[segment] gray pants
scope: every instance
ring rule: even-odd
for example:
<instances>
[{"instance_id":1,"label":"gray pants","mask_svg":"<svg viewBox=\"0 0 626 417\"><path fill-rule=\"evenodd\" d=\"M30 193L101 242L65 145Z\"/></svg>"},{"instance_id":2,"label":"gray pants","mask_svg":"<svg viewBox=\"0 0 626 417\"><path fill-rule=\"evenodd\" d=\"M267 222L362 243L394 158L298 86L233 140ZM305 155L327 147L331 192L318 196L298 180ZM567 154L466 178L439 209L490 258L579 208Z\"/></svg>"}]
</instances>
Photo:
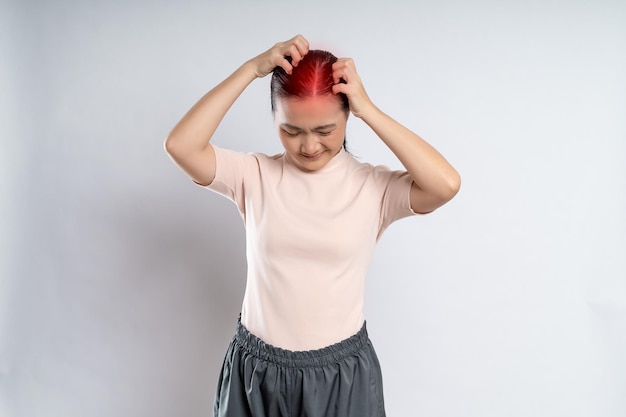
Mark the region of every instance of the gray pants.
<instances>
[{"instance_id":1,"label":"gray pants","mask_svg":"<svg viewBox=\"0 0 626 417\"><path fill-rule=\"evenodd\" d=\"M294 352L269 345L250 333L241 323L239 318L236 333L228 348L219 378L214 407L214 417L385 417L381 371L377 357L367 333L365 323L357 334L336 344L316 350Z\"/></svg>"}]
</instances>

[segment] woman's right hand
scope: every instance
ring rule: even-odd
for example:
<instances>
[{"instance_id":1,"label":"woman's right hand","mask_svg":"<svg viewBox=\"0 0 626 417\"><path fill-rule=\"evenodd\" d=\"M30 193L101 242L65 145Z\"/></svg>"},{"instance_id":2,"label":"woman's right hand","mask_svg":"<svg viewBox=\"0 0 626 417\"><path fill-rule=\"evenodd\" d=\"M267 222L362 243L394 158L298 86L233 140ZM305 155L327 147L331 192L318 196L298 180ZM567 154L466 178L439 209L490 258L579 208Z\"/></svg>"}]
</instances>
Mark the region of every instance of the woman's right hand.
<instances>
[{"instance_id":1,"label":"woman's right hand","mask_svg":"<svg viewBox=\"0 0 626 417\"><path fill-rule=\"evenodd\" d=\"M254 65L256 77L261 78L273 71L275 67L282 67L287 74L291 74L293 67L297 66L302 59L309 51L309 45L307 40L301 35L297 35L288 41L278 43L268 50L249 61ZM291 57L291 63L286 58Z\"/></svg>"},{"instance_id":2,"label":"woman's right hand","mask_svg":"<svg viewBox=\"0 0 626 417\"><path fill-rule=\"evenodd\" d=\"M239 96L255 77L263 77L273 71L277 67L281 67L290 75L292 70L308 52L309 48L308 42L300 34L287 41L278 43L265 52L248 61L227 78L207 93L194 105L174 128L168 137L165 143L166 150L173 160L197 183L201 185L208 185L212 183L216 172L216 158L214 150L209 142L225 114ZM285 58L290 57L291 63Z\"/></svg>"}]
</instances>

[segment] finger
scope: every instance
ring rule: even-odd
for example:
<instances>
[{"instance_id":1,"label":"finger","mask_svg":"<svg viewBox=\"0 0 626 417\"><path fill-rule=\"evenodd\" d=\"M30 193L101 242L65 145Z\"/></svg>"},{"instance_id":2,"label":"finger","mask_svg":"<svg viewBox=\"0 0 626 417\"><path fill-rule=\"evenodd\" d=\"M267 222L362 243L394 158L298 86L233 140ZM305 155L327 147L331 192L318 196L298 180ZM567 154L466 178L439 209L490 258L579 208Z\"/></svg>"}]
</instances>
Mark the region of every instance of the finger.
<instances>
[{"instance_id":1,"label":"finger","mask_svg":"<svg viewBox=\"0 0 626 417\"><path fill-rule=\"evenodd\" d=\"M349 63L350 59L346 58L338 58L336 62L333 65L333 67L340 68L344 68L349 66Z\"/></svg>"},{"instance_id":2,"label":"finger","mask_svg":"<svg viewBox=\"0 0 626 417\"><path fill-rule=\"evenodd\" d=\"M349 79L347 72L348 72L344 62L337 61L332 65L333 75L333 79L335 84L339 83L343 81L344 83L348 82L348 77Z\"/></svg>"},{"instance_id":3,"label":"finger","mask_svg":"<svg viewBox=\"0 0 626 417\"><path fill-rule=\"evenodd\" d=\"M355 70L354 62L349 58L340 58L332 65L332 69L338 71L342 71L346 73L356 73L356 68Z\"/></svg>"},{"instance_id":4,"label":"finger","mask_svg":"<svg viewBox=\"0 0 626 417\"><path fill-rule=\"evenodd\" d=\"M353 69L355 68L354 63L354 61L350 58L339 58L337 62L338 63L344 67Z\"/></svg>"},{"instance_id":5,"label":"finger","mask_svg":"<svg viewBox=\"0 0 626 417\"><path fill-rule=\"evenodd\" d=\"M339 83L332 86L332 92L333 94L337 94L342 93L348 95L348 87L347 85L342 83Z\"/></svg>"},{"instance_id":6,"label":"finger","mask_svg":"<svg viewBox=\"0 0 626 417\"><path fill-rule=\"evenodd\" d=\"M335 84L344 83L344 84L348 82L348 78L347 75L343 69L341 69L333 71L333 80Z\"/></svg>"},{"instance_id":7,"label":"finger","mask_svg":"<svg viewBox=\"0 0 626 417\"><path fill-rule=\"evenodd\" d=\"M342 75L342 70L340 66L336 61L335 63L333 63L331 68L332 70L333 81L335 84L339 83L340 80Z\"/></svg>"},{"instance_id":8,"label":"finger","mask_svg":"<svg viewBox=\"0 0 626 417\"><path fill-rule=\"evenodd\" d=\"M283 58L281 62L277 65L284 69L287 74L291 74L293 69L293 67L290 63L286 58Z\"/></svg>"},{"instance_id":9,"label":"finger","mask_svg":"<svg viewBox=\"0 0 626 417\"><path fill-rule=\"evenodd\" d=\"M340 60L339 60L332 64L331 68L333 72L334 72L338 71L342 69L344 65L343 64Z\"/></svg>"},{"instance_id":10,"label":"finger","mask_svg":"<svg viewBox=\"0 0 626 417\"><path fill-rule=\"evenodd\" d=\"M291 57L291 65L295 68L302 59L302 56L296 46L297 45L291 45L289 49L286 54L287 55Z\"/></svg>"},{"instance_id":11,"label":"finger","mask_svg":"<svg viewBox=\"0 0 626 417\"><path fill-rule=\"evenodd\" d=\"M303 58L308 52L309 50L309 44L307 40L301 35L297 35L294 39L294 44L298 50L298 51Z\"/></svg>"}]
</instances>

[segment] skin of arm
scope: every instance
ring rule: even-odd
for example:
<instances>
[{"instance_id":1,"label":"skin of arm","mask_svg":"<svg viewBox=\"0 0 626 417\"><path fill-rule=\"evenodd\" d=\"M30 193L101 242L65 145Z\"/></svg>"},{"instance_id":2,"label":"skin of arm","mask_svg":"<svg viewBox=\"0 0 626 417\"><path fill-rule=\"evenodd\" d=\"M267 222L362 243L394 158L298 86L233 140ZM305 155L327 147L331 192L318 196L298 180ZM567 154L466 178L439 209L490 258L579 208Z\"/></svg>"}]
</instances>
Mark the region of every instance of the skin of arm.
<instances>
[{"instance_id":1,"label":"skin of arm","mask_svg":"<svg viewBox=\"0 0 626 417\"><path fill-rule=\"evenodd\" d=\"M390 117L377 108L369 98L357 73L353 61L348 58L339 59L333 66L333 74L335 85L332 92L347 94L352 114L361 119L372 129L397 157L411 176L413 180L410 193L410 202L412 210L417 213L428 213L438 208L454 197L459 190L461 181L458 172L448 163L444 157L422 138Z\"/></svg>"},{"instance_id":2,"label":"skin of arm","mask_svg":"<svg viewBox=\"0 0 626 417\"><path fill-rule=\"evenodd\" d=\"M291 73L293 66L297 66L299 62L308 51L308 43L300 34L288 41L278 43L265 52L246 62L227 78L207 93L189 110L168 135L164 145L166 151L175 163L197 183L201 185L208 185L214 180L216 163L214 150L209 142L226 113L244 90L253 80L266 76L277 66L281 66L287 73ZM291 64L284 56L291 56Z\"/></svg>"}]
</instances>

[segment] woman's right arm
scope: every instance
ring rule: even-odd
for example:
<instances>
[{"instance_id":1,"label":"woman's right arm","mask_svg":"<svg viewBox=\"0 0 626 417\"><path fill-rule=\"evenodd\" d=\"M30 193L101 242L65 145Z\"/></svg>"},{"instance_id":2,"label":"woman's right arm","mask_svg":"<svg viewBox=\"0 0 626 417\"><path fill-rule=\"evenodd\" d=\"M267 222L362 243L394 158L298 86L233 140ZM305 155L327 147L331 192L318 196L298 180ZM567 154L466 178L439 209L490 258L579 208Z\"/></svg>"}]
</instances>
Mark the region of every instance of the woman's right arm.
<instances>
[{"instance_id":1,"label":"woman's right arm","mask_svg":"<svg viewBox=\"0 0 626 417\"><path fill-rule=\"evenodd\" d=\"M295 67L302 58L308 51L308 42L299 34L288 41L279 43L260 55L246 62L227 78L202 97L185 115L177 124L171 132L165 142L166 151L176 164L196 182L201 185L209 185L214 180L216 163L214 150L209 142L222 119L238 97L253 80L267 75L277 66L281 66L287 73L291 73L293 63ZM291 56L292 64L284 57Z\"/></svg>"}]
</instances>

